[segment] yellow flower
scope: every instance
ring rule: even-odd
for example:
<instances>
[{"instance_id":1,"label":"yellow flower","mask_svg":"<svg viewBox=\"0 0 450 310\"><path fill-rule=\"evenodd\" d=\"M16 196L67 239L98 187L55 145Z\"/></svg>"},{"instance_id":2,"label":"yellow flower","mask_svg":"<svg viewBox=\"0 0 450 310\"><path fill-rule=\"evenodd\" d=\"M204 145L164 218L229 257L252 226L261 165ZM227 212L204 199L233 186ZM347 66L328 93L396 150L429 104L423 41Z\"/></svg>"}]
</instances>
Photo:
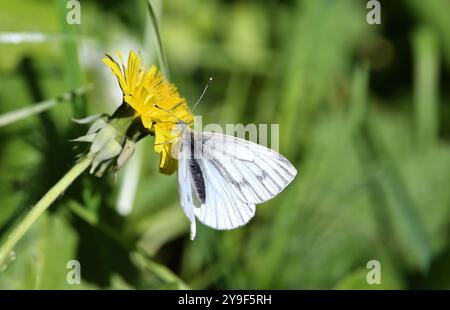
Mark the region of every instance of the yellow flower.
<instances>
[{"instance_id":1,"label":"yellow flower","mask_svg":"<svg viewBox=\"0 0 450 310\"><path fill-rule=\"evenodd\" d=\"M161 172L169 174L175 171L177 166L177 161L171 155L171 142L177 137L173 136L172 130L176 123L180 120L188 124L193 121L193 115L187 104L186 100L180 96L175 85L167 81L154 64L147 73L139 56L130 50L128 58L128 63L126 68L121 53L117 52L121 65L107 54L103 61L112 71L116 77L122 90L125 102L135 110L136 116L140 117L144 127L155 133L155 151L161 154L160 167Z\"/></svg>"}]
</instances>

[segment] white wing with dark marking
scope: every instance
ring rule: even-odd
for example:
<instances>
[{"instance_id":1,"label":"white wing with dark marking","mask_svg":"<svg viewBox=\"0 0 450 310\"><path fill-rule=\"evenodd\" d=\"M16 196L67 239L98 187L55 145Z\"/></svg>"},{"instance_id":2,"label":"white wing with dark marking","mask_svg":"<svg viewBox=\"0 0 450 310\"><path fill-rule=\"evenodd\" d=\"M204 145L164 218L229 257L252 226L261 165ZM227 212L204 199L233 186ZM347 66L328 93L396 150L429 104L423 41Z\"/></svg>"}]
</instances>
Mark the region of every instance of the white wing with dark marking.
<instances>
[{"instance_id":1,"label":"white wing with dark marking","mask_svg":"<svg viewBox=\"0 0 450 310\"><path fill-rule=\"evenodd\" d=\"M297 173L296 169L287 159L277 152L266 147L243 139L217 133L202 133L203 153L204 160L209 161L217 168L222 176L228 180L227 185L229 185L239 199L247 203L259 204L271 199L279 193L293 180Z\"/></svg>"},{"instance_id":2,"label":"white wing with dark marking","mask_svg":"<svg viewBox=\"0 0 450 310\"><path fill-rule=\"evenodd\" d=\"M272 198L282 191L294 178L297 172L290 162L280 154L266 147L238 138L217 133L195 133L189 129L183 136L180 150L179 167L179 183L182 206L191 223L191 239L195 234L195 216L206 226L221 230L233 229L246 224L255 215L255 205L266 201ZM203 151L200 156L192 157L186 149L193 150L194 140L199 141ZM197 197L193 197L192 190Z\"/></svg>"}]
</instances>

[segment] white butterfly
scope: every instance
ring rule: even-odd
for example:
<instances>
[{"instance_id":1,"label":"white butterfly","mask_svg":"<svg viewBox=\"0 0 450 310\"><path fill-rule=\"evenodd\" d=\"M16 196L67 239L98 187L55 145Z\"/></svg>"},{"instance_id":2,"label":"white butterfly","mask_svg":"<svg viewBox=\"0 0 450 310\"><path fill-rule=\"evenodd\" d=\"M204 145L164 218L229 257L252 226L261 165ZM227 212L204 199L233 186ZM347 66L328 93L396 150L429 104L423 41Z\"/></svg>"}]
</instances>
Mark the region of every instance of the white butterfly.
<instances>
[{"instance_id":1,"label":"white butterfly","mask_svg":"<svg viewBox=\"0 0 450 310\"><path fill-rule=\"evenodd\" d=\"M272 198L282 191L294 178L297 172L295 168L288 160L278 153L268 148L249 141L220 133L208 132L194 132L187 124L181 123L176 126L180 137L174 144L173 151L179 160L178 167L178 181L181 205L191 224L191 241L196 237L196 218L205 225L218 230L229 230L245 225L255 215L255 205L266 201Z\"/></svg>"}]
</instances>

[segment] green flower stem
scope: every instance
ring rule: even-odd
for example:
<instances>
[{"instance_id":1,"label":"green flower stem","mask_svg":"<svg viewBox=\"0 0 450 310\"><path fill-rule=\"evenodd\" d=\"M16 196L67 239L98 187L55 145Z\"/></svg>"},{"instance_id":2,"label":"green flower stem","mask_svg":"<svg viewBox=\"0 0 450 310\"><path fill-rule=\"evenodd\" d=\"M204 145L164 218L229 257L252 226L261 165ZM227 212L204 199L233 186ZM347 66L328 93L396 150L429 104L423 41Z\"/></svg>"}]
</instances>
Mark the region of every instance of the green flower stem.
<instances>
[{"instance_id":1,"label":"green flower stem","mask_svg":"<svg viewBox=\"0 0 450 310\"><path fill-rule=\"evenodd\" d=\"M41 199L28 213L22 221L15 228L8 237L0 249L0 266L3 266L7 261L10 253L14 248L17 243L27 232L36 221L48 208L74 181L77 178L89 167L92 162L92 156L88 155L84 157L53 186Z\"/></svg>"}]
</instances>

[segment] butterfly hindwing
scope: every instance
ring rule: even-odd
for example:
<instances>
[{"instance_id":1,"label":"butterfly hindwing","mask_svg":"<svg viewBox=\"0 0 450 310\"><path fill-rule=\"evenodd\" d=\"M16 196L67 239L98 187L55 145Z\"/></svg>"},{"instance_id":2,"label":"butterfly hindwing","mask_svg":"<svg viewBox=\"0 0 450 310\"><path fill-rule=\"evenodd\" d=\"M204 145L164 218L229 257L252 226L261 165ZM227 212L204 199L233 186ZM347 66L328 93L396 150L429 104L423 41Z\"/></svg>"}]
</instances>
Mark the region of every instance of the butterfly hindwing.
<instances>
[{"instance_id":1,"label":"butterfly hindwing","mask_svg":"<svg viewBox=\"0 0 450 310\"><path fill-rule=\"evenodd\" d=\"M195 238L196 232L195 214L194 211L195 207L193 197L191 180L188 162L187 160L179 160L178 165L178 182L180 198L180 202L183 209L186 215L191 223L191 237L192 241ZM181 139L179 146L178 157L181 159L188 155L188 150Z\"/></svg>"},{"instance_id":2,"label":"butterfly hindwing","mask_svg":"<svg viewBox=\"0 0 450 310\"><path fill-rule=\"evenodd\" d=\"M227 184L227 180L215 167L214 160L201 159L202 170L206 181L205 186L206 192L205 203L198 208L195 208L195 214L200 221L206 225L216 229L223 230L233 229L241 226L247 223L255 214L255 205L246 203L239 199Z\"/></svg>"}]
</instances>

